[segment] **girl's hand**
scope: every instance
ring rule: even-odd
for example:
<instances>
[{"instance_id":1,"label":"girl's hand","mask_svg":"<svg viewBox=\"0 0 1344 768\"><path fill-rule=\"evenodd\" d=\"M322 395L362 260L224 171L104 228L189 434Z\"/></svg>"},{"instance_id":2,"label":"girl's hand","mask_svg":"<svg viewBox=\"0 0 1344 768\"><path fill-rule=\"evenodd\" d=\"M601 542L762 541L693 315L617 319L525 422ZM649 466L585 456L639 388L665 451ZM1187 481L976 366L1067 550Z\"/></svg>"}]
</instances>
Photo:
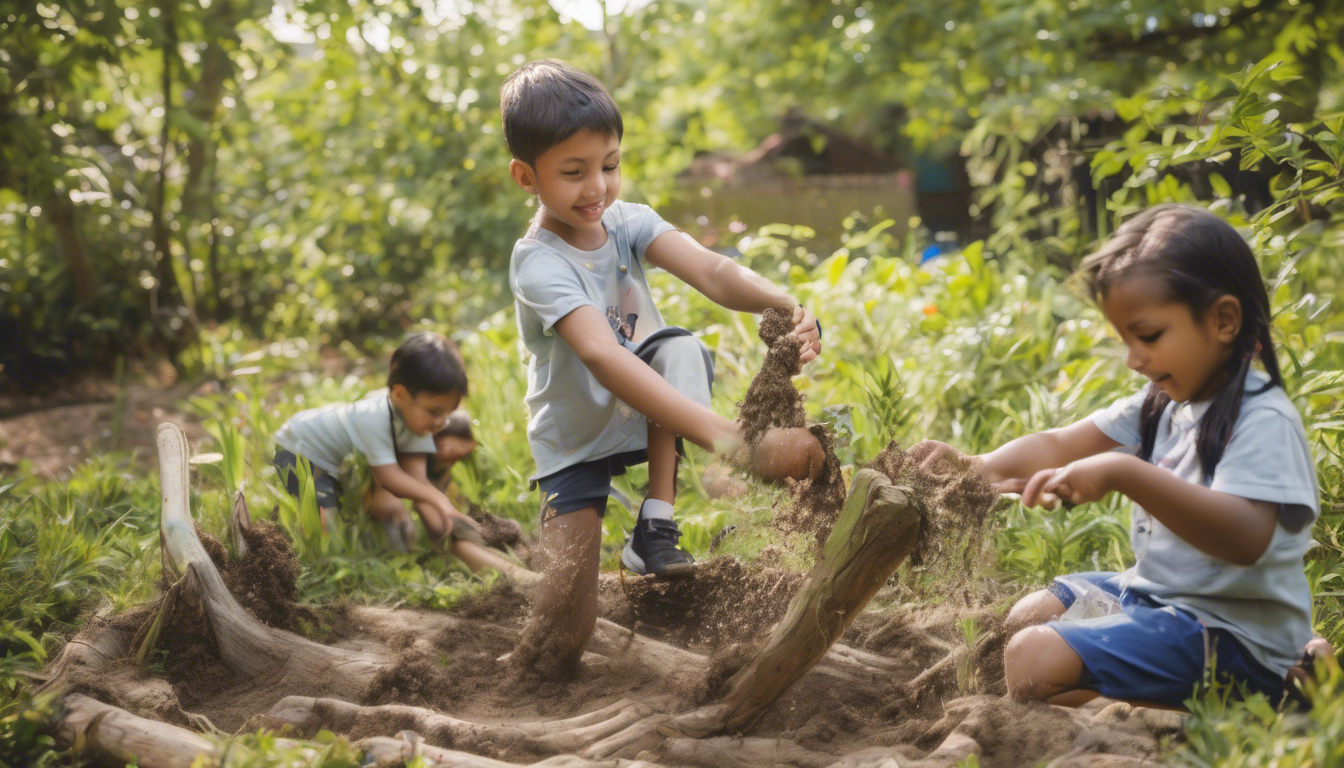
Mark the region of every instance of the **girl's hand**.
<instances>
[{"instance_id":1,"label":"girl's hand","mask_svg":"<svg viewBox=\"0 0 1344 768\"><path fill-rule=\"evenodd\" d=\"M803 365L815 359L821 352L821 336L820 327L814 314L802 305L797 305L794 310L793 319L795 326L793 333L801 340L801 351L800 360Z\"/></svg>"},{"instance_id":2,"label":"girl's hand","mask_svg":"<svg viewBox=\"0 0 1344 768\"><path fill-rule=\"evenodd\" d=\"M987 470L983 455L966 455L941 442L932 440L924 440L910 448L910 455L919 462L921 469L935 476L960 472L966 465L981 473L997 494L1020 493L1025 487L1027 478L1003 478Z\"/></svg>"},{"instance_id":3,"label":"girl's hand","mask_svg":"<svg viewBox=\"0 0 1344 768\"><path fill-rule=\"evenodd\" d=\"M1056 501L1064 502L1067 506L1098 501L1113 490L1113 472L1118 461L1125 459L1123 454L1102 454L1077 461L1060 468L1045 469L1038 472L1027 481L1021 491L1022 503L1027 507L1040 506L1053 509Z\"/></svg>"}]
</instances>

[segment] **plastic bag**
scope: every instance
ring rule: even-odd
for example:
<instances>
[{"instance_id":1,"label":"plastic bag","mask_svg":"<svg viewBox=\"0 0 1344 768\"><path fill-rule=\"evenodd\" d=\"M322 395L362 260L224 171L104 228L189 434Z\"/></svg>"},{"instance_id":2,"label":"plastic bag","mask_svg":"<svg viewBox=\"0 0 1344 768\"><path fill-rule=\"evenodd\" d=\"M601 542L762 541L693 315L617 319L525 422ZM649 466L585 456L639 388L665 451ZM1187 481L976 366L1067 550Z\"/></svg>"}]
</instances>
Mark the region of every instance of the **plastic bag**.
<instances>
[{"instance_id":1,"label":"plastic bag","mask_svg":"<svg viewBox=\"0 0 1344 768\"><path fill-rule=\"evenodd\" d=\"M1073 621L1107 616L1120 613L1122 610L1119 599L1087 581L1064 578L1055 579L1068 588L1074 595L1074 602L1057 620L1062 621Z\"/></svg>"}]
</instances>

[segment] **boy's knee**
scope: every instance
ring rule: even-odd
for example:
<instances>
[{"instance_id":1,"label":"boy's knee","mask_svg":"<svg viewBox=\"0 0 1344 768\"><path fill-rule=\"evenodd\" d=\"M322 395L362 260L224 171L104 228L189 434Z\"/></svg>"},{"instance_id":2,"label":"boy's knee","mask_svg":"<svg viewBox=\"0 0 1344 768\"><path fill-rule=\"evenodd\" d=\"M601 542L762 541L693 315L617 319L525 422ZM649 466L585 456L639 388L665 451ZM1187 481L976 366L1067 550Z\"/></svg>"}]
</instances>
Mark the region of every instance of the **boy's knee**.
<instances>
[{"instance_id":1,"label":"boy's knee","mask_svg":"<svg viewBox=\"0 0 1344 768\"><path fill-rule=\"evenodd\" d=\"M371 517L380 522L390 522L405 517L405 507L402 500L388 493L376 493L368 505L368 511Z\"/></svg>"}]
</instances>

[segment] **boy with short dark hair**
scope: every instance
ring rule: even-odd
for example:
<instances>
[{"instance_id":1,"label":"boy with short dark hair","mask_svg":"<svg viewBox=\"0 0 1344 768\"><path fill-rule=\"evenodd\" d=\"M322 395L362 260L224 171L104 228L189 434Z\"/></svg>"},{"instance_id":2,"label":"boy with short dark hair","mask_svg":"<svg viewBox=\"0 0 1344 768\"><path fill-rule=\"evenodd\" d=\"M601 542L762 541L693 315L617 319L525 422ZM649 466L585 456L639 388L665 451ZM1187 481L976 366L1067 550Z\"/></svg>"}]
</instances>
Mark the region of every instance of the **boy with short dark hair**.
<instances>
[{"instance_id":1,"label":"boy with short dark hair","mask_svg":"<svg viewBox=\"0 0 1344 768\"><path fill-rule=\"evenodd\" d=\"M434 437L456 411L468 388L463 360L456 346L440 333L422 332L410 335L392 354L386 389L375 391L362 400L310 409L291 417L275 435L277 449L273 462L289 493L299 495L299 457L305 458L311 467L323 528L328 529L340 507L341 486L338 479L342 462L355 451L365 456L373 473L372 491L366 499L367 511L383 525L393 547L404 552L415 536L415 526L407 514L403 499L410 499L433 542L450 538L453 552L475 571L488 566L513 577L519 568L487 550L472 520L457 510L444 493L427 479L427 457L439 453Z\"/></svg>"},{"instance_id":2,"label":"boy with short dark hair","mask_svg":"<svg viewBox=\"0 0 1344 768\"><path fill-rule=\"evenodd\" d=\"M622 556L623 565L637 573L664 576L690 575L693 559L677 547L680 532L672 518L679 442L683 437L722 456L732 456L770 478L810 477L821 465L821 447L807 430L775 430L748 452L734 422L709 410L713 365L707 349L685 329L665 327L644 278L647 266L664 268L723 307L756 313L772 308L792 309L804 363L820 352L820 330L813 315L771 283L728 258L705 249L646 207L619 201L622 117L606 89L592 76L557 60L526 64L507 79L501 93L503 131L513 157L509 170L515 183L538 200L537 217L513 251L509 272L520 334L529 352L529 440L538 469L533 478L543 494L543 582L534 607L551 653L565 661L579 658L595 623L598 547L611 477L642 461L649 463L649 490Z\"/></svg>"}]
</instances>

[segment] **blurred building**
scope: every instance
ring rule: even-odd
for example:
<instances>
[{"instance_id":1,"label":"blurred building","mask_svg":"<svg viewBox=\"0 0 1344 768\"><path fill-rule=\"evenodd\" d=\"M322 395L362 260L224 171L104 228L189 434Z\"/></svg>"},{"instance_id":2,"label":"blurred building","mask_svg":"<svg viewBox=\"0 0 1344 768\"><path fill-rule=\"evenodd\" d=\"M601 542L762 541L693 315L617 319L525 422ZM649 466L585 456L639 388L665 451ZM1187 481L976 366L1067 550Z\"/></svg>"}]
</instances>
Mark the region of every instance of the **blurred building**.
<instances>
[{"instance_id":1,"label":"blurred building","mask_svg":"<svg viewBox=\"0 0 1344 768\"><path fill-rule=\"evenodd\" d=\"M892 233L904 237L910 218L919 215L933 230L946 229L960 230L968 220L969 187L962 166L927 158L895 157L855 137L793 111L781 119L780 129L744 154L706 153L696 157L678 179L679 195L664 212L669 219L711 246L734 233L776 222L813 228L821 244L832 245L840 243L846 218L857 211L874 223L890 217L895 223Z\"/></svg>"}]
</instances>

